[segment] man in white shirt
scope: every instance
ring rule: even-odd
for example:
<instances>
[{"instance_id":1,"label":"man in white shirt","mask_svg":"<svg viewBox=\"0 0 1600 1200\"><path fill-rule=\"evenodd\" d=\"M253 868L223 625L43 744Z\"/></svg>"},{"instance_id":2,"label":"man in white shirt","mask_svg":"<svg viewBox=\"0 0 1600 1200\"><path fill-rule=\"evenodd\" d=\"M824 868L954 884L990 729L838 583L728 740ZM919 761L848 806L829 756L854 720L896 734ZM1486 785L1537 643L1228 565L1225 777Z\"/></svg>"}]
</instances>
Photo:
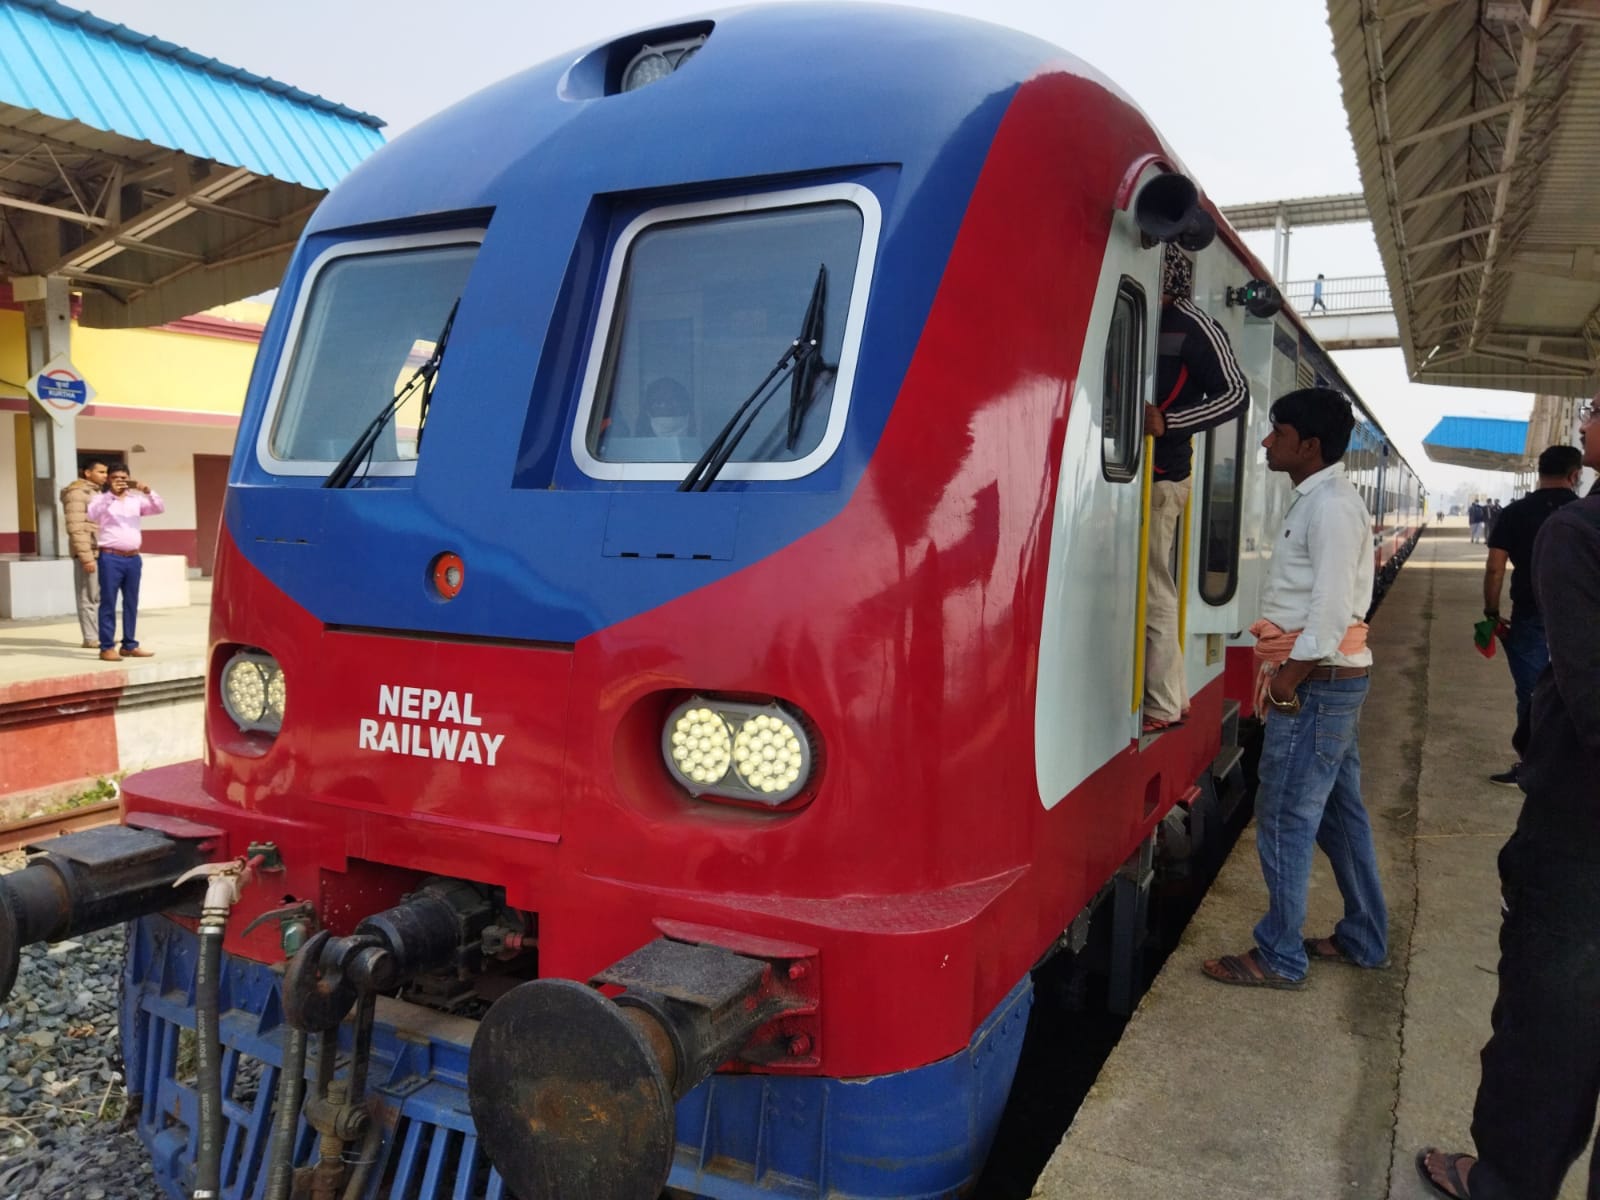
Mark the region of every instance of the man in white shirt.
<instances>
[{"instance_id":1,"label":"man in white shirt","mask_svg":"<svg viewBox=\"0 0 1600 1200\"><path fill-rule=\"evenodd\" d=\"M1245 954L1210 960L1202 968L1213 980L1242 986L1300 988L1312 959L1372 968L1387 965L1387 910L1379 878L1370 823L1361 797L1358 728L1372 657L1366 646L1365 612L1370 607L1374 567L1370 516L1341 464L1355 422L1350 403L1340 392L1312 387L1283 395L1271 408L1272 431L1263 442L1269 469L1286 473L1295 489L1274 548L1255 633L1258 670L1257 707L1265 722L1256 804L1257 844L1269 897L1268 911L1254 930L1255 947ZM1313 853L1318 845L1327 854L1345 905L1345 914L1329 937L1301 939Z\"/></svg>"}]
</instances>

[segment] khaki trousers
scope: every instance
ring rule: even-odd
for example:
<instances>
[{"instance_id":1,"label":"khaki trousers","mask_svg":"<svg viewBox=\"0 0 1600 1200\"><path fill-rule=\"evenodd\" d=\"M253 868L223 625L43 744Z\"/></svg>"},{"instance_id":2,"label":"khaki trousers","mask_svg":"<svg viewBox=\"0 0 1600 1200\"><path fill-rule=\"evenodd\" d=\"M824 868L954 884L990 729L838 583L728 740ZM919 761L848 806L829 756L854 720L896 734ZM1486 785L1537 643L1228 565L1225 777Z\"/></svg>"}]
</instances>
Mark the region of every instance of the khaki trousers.
<instances>
[{"instance_id":1,"label":"khaki trousers","mask_svg":"<svg viewBox=\"0 0 1600 1200\"><path fill-rule=\"evenodd\" d=\"M98 625L98 612L100 600L99 571L87 571L80 559L73 558L74 583L82 640L87 643L99 644Z\"/></svg>"},{"instance_id":2,"label":"khaki trousers","mask_svg":"<svg viewBox=\"0 0 1600 1200\"><path fill-rule=\"evenodd\" d=\"M1177 721L1188 704L1182 648L1178 628L1178 588L1174 565L1182 516L1190 493L1191 479L1176 482L1156 481L1152 485L1147 585L1144 716L1160 720Z\"/></svg>"}]
</instances>

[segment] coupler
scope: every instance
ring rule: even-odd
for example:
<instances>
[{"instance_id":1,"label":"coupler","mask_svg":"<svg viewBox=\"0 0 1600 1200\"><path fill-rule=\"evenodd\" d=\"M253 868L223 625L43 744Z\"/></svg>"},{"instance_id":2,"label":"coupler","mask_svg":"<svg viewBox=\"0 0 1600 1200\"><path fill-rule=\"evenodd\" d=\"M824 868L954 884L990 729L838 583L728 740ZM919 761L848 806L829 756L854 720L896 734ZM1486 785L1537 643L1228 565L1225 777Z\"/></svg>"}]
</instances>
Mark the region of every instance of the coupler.
<instances>
[{"instance_id":1,"label":"coupler","mask_svg":"<svg viewBox=\"0 0 1600 1200\"><path fill-rule=\"evenodd\" d=\"M791 1014L816 1012L812 960L777 961L660 937L585 983L551 978L521 984L498 999L482 1019L471 1046L468 1074L469 1103L482 1148L519 1200L561 1200L584 1195L619 1200L656 1200L666 1183L676 1145L675 1103L721 1065L740 1055L754 1062L771 1061L775 1021ZM775 1053L810 1056L813 1039L795 1034ZM625 989L610 998L599 987Z\"/></svg>"},{"instance_id":2,"label":"coupler","mask_svg":"<svg viewBox=\"0 0 1600 1200\"><path fill-rule=\"evenodd\" d=\"M211 857L201 846L211 834L186 839L128 826L108 826L71 833L45 842L23 870L0 877L0 1002L8 997L18 977L21 947L39 942L54 942L147 915L178 908L199 900L206 888L205 880L197 878L175 890L174 885L185 873Z\"/></svg>"}]
</instances>

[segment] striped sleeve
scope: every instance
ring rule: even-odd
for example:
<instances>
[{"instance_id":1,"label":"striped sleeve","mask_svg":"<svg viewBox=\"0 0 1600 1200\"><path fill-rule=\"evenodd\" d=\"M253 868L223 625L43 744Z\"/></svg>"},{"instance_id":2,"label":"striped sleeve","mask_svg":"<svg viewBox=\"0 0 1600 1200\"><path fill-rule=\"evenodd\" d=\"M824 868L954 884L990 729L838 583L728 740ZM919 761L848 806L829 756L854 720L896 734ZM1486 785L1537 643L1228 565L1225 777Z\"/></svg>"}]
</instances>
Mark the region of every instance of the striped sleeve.
<instances>
[{"instance_id":1,"label":"striped sleeve","mask_svg":"<svg viewBox=\"0 0 1600 1200\"><path fill-rule=\"evenodd\" d=\"M1165 413L1168 433L1194 434L1222 424L1243 412L1249 401L1248 385L1241 367L1234 355L1226 333L1216 321L1190 301L1179 299L1175 305L1192 326L1184 340L1183 357L1202 399L1196 403L1175 407Z\"/></svg>"}]
</instances>

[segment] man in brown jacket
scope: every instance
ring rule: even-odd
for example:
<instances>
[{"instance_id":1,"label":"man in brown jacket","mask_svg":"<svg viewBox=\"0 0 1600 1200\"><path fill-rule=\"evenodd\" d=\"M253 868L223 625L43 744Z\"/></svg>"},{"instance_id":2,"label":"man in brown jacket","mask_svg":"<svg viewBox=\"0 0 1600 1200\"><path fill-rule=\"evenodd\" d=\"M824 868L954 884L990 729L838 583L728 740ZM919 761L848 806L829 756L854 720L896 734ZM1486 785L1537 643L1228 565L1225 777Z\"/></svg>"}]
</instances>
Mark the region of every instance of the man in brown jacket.
<instances>
[{"instance_id":1,"label":"man in brown jacket","mask_svg":"<svg viewBox=\"0 0 1600 1200\"><path fill-rule=\"evenodd\" d=\"M82 465L80 478L71 482L60 494L73 564L75 591L83 648L99 649L98 631L99 585L97 567L96 525L87 515L88 503L105 488L108 466L103 460L93 459Z\"/></svg>"}]
</instances>

